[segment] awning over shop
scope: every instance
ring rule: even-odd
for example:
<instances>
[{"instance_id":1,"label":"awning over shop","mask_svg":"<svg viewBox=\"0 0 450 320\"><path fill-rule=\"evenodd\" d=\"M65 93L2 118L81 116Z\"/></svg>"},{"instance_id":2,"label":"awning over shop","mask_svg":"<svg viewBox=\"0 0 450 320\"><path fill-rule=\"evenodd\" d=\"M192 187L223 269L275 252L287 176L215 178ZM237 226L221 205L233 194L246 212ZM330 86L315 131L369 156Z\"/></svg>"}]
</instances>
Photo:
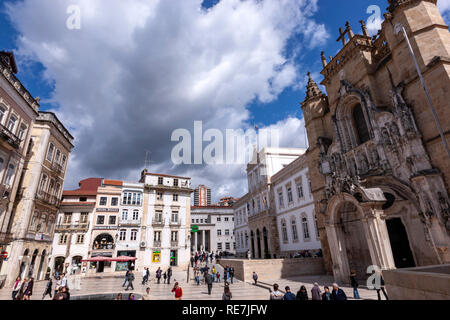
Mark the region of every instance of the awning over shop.
<instances>
[{"instance_id":1,"label":"awning over shop","mask_svg":"<svg viewBox=\"0 0 450 320\"><path fill-rule=\"evenodd\" d=\"M134 261L138 258L134 257L124 256L114 257L116 258L108 257L104 257L98 256L100 257L95 257L82 260L82 262L99 262L103 261L114 262L112 261L119 262L123 262Z\"/></svg>"}]
</instances>

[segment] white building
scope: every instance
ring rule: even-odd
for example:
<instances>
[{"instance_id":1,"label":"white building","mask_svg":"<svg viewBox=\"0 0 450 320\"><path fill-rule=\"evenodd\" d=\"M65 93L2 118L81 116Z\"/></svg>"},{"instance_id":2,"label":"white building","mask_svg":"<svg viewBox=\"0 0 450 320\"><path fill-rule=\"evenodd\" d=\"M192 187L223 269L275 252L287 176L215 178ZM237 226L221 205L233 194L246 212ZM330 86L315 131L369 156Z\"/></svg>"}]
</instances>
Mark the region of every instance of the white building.
<instances>
[{"instance_id":1,"label":"white building","mask_svg":"<svg viewBox=\"0 0 450 320\"><path fill-rule=\"evenodd\" d=\"M122 187L122 198L120 208L118 226L118 235L116 243L116 257L122 256L137 257L136 263L138 266L142 263L141 255L139 254L141 246L141 238L143 209L144 189L144 183L139 183L125 182L124 180ZM128 266L128 262L116 262L116 271L122 271L126 270Z\"/></svg>"},{"instance_id":2,"label":"white building","mask_svg":"<svg viewBox=\"0 0 450 320\"><path fill-rule=\"evenodd\" d=\"M233 206L234 218L234 229L236 245L236 257L247 258L247 252L249 249L249 239L248 216L249 209L247 206L249 197L248 198L248 194L238 200Z\"/></svg>"},{"instance_id":3,"label":"white building","mask_svg":"<svg viewBox=\"0 0 450 320\"><path fill-rule=\"evenodd\" d=\"M63 192L63 198L59 209L52 246L51 257L49 265L52 271L59 270L59 271L74 270L77 274L82 270L82 260L88 258L89 251L90 247L92 230L94 225L93 221L97 198L97 189L101 184L102 179L96 178L82 180L79 184L80 188L76 190Z\"/></svg>"},{"instance_id":4,"label":"white building","mask_svg":"<svg viewBox=\"0 0 450 320\"><path fill-rule=\"evenodd\" d=\"M314 209L314 201L312 196L310 180L306 163L306 158L303 154L290 164L272 176L271 180L276 217L278 231L279 237L280 257L288 257L293 256L300 251L307 250L315 251L321 248L319 234Z\"/></svg>"},{"instance_id":5,"label":"white building","mask_svg":"<svg viewBox=\"0 0 450 320\"><path fill-rule=\"evenodd\" d=\"M150 173L144 170L140 182L144 183L144 211L142 228L141 245L142 250L139 265L153 269L160 267L165 268L169 266L187 267L190 259L190 221L191 194L193 191L190 187L191 182L189 178L162 174Z\"/></svg>"},{"instance_id":6,"label":"white building","mask_svg":"<svg viewBox=\"0 0 450 320\"><path fill-rule=\"evenodd\" d=\"M273 201L273 194L272 190L271 177L302 155L307 150L300 148L264 148L258 152L255 150L251 161L247 166L248 188L249 192L239 201L234 205L235 223L239 217L239 224L235 226L235 231L240 243L244 242L244 246L239 248L239 256L246 256L245 250L250 250L252 258L268 258L275 257L280 253L275 207Z\"/></svg>"},{"instance_id":7,"label":"white building","mask_svg":"<svg viewBox=\"0 0 450 320\"><path fill-rule=\"evenodd\" d=\"M198 232L191 232L191 248L192 252L204 250L208 252L224 252L235 253L236 244L234 234L234 212L232 206L214 205L208 206L193 206L191 209L191 226L198 226Z\"/></svg>"}]
</instances>

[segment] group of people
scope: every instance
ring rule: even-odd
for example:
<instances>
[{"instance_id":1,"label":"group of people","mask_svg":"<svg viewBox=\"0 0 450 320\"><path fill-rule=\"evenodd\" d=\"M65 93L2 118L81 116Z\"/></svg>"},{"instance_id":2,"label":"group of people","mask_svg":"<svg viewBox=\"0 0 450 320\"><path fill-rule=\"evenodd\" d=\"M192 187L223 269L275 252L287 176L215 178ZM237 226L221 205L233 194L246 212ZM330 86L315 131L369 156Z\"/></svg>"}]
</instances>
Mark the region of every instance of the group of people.
<instances>
[{"instance_id":1,"label":"group of people","mask_svg":"<svg viewBox=\"0 0 450 320\"><path fill-rule=\"evenodd\" d=\"M311 299L310 299L306 288L303 284L296 294L292 293L290 287L286 285L284 295L279 289L279 284L273 284L273 291L270 292L270 300L299 300L303 301L310 300L316 300L329 301L333 300L338 301L343 301L347 300L347 296L343 290L339 287L337 283L333 283L331 292L329 286L324 286L324 292L322 292L317 282L316 282L311 290ZM353 289L353 299L361 299L358 290L359 284L357 278L356 273L353 269L349 276L351 285ZM389 300L385 288L384 278L380 275L380 286L376 288L378 300L381 300L381 291L383 293L386 300ZM254 271L253 276L254 283L256 286L258 277Z\"/></svg>"},{"instance_id":2,"label":"group of people","mask_svg":"<svg viewBox=\"0 0 450 320\"><path fill-rule=\"evenodd\" d=\"M55 277L55 288L53 292L53 281L51 277L49 279L45 287L44 292L42 296L43 301L48 294L54 300L69 300L70 296L68 284L68 280L65 273L60 274ZM23 279L19 276L14 283L12 289L12 300L30 300L33 293L34 279L31 277Z\"/></svg>"}]
</instances>

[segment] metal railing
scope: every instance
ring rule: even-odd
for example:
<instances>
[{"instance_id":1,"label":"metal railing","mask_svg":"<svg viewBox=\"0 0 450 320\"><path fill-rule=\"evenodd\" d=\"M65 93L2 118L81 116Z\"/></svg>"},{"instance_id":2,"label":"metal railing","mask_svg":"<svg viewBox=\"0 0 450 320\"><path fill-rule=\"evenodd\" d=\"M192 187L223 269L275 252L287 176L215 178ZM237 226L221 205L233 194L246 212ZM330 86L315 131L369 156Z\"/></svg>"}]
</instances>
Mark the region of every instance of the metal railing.
<instances>
[{"instance_id":1,"label":"metal railing","mask_svg":"<svg viewBox=\"0 0 450 320\"><path fill-rule=\"evenodd\" d=\"M171 247L178 247L178 241L171 241Z\"/></svg>"},{"instance_id":2,"label":"metal railing","mask_svg":"<svg viewBox=\"0 0 450 320\"><path fill-rule=\"evenodd\" d=\"M124 219L119 219L119 225L123 226L126 225L136 226L141 225L142 219L143 218L138 218L140 219L130 219L122 220Z\"/></svg>"},{"instance_id":3,"label":"metal railing","mask_svg":"<svg viewBox=\"0 0 450 320\"><path fill-rule=\"evenodd\" d=\"M42 191L37 193L36 197L43 202L54 206L59 206L61 200L57 197L56 196L46 192L45 192Z\"/></svg>"},{"instance_id":4,"label":"metal railing","mask_svg":"<svg viewBox=\"0 0 450 320\"><path fill-rule=\"evenodd\" d=\"M159 240L155 240L153 244L154 247L161 247L161 241Z\"/></svg>"},{"instance_id":5,"label":"metal railing","mask_svg":"<svg viewBox=\"0 0 450 320\"><path fill-rule=\"evenodd\" d=\"M63 168L62 165L56 162L55 161L52 165L52 170L58 173L59 173L63 172Z\"/></svg>"},{"instance_id":6,"label":"metal railing","mask_svg":"<svg viewBox=\"0 0 450 320\"><path fill-rule=\"evenodd\" d=\"M164 220L163 219L158 217L154 217L152 221L152 225L161 226L165 225L164 224Z\"/></svg>"},{"instance_id":7,"label":"metal railing","mask_svg":"<svg viewBox=\"0 0 450 320\"><path fill-rule=\"evenodd\" d=\"M80 230L86 230L86 232L89 228L89 223L75 223L77 224L66 223L68 224L64 224L56 225L55 230L55 232L69 231Z\"/></svg>"},{"instance_id":8,"label":"metal railing","mask_svg":"<svg viewBox=\"0 0 450 320\"><path fill-rule=\"evenodd\" d=\"M20 146L21 139L18 137L13 133L6 127L0 124L0 137L4 140L10 145L17 150Z\"/></svg>"}]
</instances>

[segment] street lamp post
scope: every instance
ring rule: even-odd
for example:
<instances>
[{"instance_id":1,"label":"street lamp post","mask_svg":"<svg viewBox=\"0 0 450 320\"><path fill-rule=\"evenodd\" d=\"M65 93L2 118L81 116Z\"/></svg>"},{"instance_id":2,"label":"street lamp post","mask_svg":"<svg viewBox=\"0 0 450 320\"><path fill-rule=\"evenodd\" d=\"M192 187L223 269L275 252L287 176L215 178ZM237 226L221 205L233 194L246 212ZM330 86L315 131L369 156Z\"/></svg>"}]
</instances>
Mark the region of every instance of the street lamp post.
<instances>
[{"instance_id":1,"label":"street lamp post","mask_svg":"<svg viewBox=\"0 0 450 320\"><path fill-rule=\"evenodd\" d=\"M446 140L442 129L436 112L432 102L421 72L415 56L414 52L412 48L406 31L403 25L399 23L397 23L394 28L394 31L397 36L401 32L402 32L414 62L421 83L426 95L427 100L433 115L436 126L438 130L446 151L450 159L450 150Z\"/></svg>"}]
</instances>

